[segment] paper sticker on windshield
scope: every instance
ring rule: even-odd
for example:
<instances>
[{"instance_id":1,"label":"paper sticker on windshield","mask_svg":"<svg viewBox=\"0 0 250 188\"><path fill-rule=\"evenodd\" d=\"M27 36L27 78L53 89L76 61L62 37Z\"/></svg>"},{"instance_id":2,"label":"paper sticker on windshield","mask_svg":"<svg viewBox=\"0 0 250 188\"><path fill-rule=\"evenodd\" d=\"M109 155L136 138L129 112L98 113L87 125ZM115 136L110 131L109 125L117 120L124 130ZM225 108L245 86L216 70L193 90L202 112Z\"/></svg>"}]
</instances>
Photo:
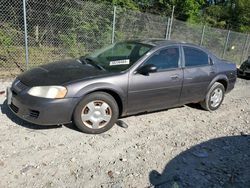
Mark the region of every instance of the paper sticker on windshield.
<instances>
[{"instance_id":1,"label":"paper sticker on windshield","mask_svg":"<svg viewBox=\"0 0 250 188\"><path fill-rule=\"evenodd\" d=\"M130 64L130 60L128 59L124 59L126 60L122 60L110 61L110 66L117 65L126 65Z\"/></svg>"}]
</instances>

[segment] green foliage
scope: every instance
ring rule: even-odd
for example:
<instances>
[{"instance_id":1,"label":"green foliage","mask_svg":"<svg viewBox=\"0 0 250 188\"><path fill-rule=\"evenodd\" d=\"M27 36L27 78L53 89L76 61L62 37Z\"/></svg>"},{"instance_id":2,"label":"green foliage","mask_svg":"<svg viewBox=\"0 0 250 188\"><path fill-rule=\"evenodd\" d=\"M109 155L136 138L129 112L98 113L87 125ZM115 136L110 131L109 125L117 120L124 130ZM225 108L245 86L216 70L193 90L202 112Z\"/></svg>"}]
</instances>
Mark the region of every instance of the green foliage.
<instances>
[{"instance_id":1,"label":"green foliage","mask_svg":"<svg viewBox=\"0 0 250 188\"><path fill-rule=\"evenodd\" d=\"M118 5L124 7L134 10L138 10L138 4L137 4L132 0L112 0L112 2L114 5Z\"/></svg>"},{"instance_id":2,"label":"green foliage","mask_svg":"<svg viewBox=\"0 0 250 188\"><path fill-rule=\"evenodd\" d=\"M201 11L202 6L206 3L205 2L204 0L179 0L178 2L177 0L176 11L178 16L179 14L179 19L186 21L187 19L190 23L191 22L195 23L200 21Z\"/></svg>"},{"instance_id":3,"label":"green foliage","mask_svg":"<svg viewBox=\"0 0 250 188\"><path fill-rule=\"evenodd\" d=\"M67 49L67 54L71 57L76 57L82 55L80 54L84 52L84 47L83 45L79 45L77 40L77 36L76 33L72 32L67 33L69 34L59 34L59 38L61 42L62 43L64 48Z\"/></svg>"},{"instance_id":4,"label":"green foliage","mask_svg":"<svg viewBox=\"0 0 250 188\"><path fill-rule=\"evenodd\" d=\"M10 46L12 42L12 39L10 35L9 37L8 33L7 35L5 31L4 33L4 30L0 30L0 45L3 46Z\"/></svg>"},{"instance_id":5,"label":"green foliage","mask_svg":"<svg viewBox=\"0 0 250 188\"><path fill-rule=\"evenodd\" d=\"M3 25L0 28L0 49L1 49L0 53L0 57L4 56L4 58L6 58L6 54L8 54L7 57L10 54L15 53L19 53L18 49L17 51L15 47L15 46L19 46L18 44L20 41L19 36L20 38L19 34L18 36L19 32L11 27L7 24Z\"/></svg>"},{"instance_id":6,"label":"green foliage","mask_svg":"<svg viewBox=\"0 0 250 188\"><path fill-rule=\"evenodd\" d=\"M249 0L228 0L230 1L226 1L223 3L219 2L219 3L213 5L209 5L205 8L204 15L204 21L214 27L218 27L223 28L230 29L242 32L250 32L250 5Z\"/></svg>"},{"instance_id":7,"label":"green foliage","mask_svg":"<svg viewBox=\"0 0 250 188\"><path fill-rule=\"evenodd\" d=\"M238 0L236 5L238 16L237 14L238 27L239 29L237 30L244 32L250 32L250 4L249 0Z\"/></svg>"},{"instance_id":8,"label":"green foliage","mask_svg":"<svg viewBox=\"0 0 250 188\"><path fill-rule=\"evenodd\" d=\"M226 8L218 5L211 5L205 9L203 21L208 25L219 28L225 28L227 24L227 22L225 21L229 16L229 14L227 10L227 6Z\"/></svg>"},{"instance_id":9,"label":"green foliage","mask_svg":"<svg viewBox=\"0 0 250 188\"><path fill-rule=\"evenodd\" d=\"M125 8L147 12L165 16L171 16L172 6L175 6L175 12L174 16L178 19L183 21L187 21L193 23L198 23L202 22L208 25L225 29L231 29L242 32L250 32L250 5L249 0L217 0L212 3L207 3L210 1L204 0L123 0L104 0L107 2L124 7ZM100 0L97 0L97 2L104 2Z\"/></svg>"},{"instance_id":10,"label":"green foliage","mask_svg":"<svg viewBox=\"0 0 250 188\"><path fill-rule=\"evenodd\" d=\"M8 70L14 68L12 67L17 67L20 71L20 66L22 69L22 65L18 65L18 67L17 66L17 61L14 60L14 56L17 56L19 62L21 58L25 56L23 54L24 50L22 46L21 48L20 45L18 45L16 38L18 38L18 36L17 31L16 31L9 26L7 25L2 25L2 27L0 27L0 69L4 68L4 69ZM0 78L2 74L3 73L0 73ZM10 74L9 72L5 74Z\"/></svg>"},{"instance_id":11,"label":"green foliage","mask_svg":"<svg viewBox=\"0 0 250 188\"><path fill-rule=\"evenodd\" d=\"M139 10L139 6L138 2L131 0L92 0L95 2L99 3L103 3L105 1L109 3L112 3L114 5L121 6L121 7L130 9L135 10Z\"/></svg>"}]
</instances>

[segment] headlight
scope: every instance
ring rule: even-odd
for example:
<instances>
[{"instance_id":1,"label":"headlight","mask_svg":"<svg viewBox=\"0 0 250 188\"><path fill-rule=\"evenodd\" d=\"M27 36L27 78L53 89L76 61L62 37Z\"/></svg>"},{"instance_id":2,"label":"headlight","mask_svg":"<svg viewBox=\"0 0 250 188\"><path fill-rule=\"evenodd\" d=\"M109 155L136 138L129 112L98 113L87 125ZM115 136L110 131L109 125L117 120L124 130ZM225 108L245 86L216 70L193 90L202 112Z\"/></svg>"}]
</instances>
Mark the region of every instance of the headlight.
<instances>
[{"instance_id":1,"label":"headlight","mask_svg":"<svg viewBox=\"0 0 250 188\"><path fill-rule=\"evenodd\" d=\"M59 86L39 86L35 87L31 87L33 88L29 89L28 94L33 96L45 98L49 98L53 99L64 98L67 93L67 89L65 87Z\"/></svg>"},{"instance_id":2,"label":"headlight","mask_svg":"<svg viewBox=\"0 0 250 188\"><path fill-rule=\"evenodd\" d=\"M240 67L240 69L245 69L246 65L244 62Z\"/></svg>"}]
</instances>

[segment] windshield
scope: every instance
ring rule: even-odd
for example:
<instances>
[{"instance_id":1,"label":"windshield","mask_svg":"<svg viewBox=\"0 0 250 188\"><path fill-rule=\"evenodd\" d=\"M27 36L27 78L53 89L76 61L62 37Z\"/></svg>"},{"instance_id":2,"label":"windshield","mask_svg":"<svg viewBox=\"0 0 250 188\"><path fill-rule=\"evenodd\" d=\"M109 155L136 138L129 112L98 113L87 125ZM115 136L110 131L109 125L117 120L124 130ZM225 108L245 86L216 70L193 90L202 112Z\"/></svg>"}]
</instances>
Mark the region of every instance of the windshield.
<instances>
[{"instance_id":1,"label":"windshield","mask_svg":"<svg viewBox=\"0 0 250 188\"><path fill-rule=\"evenodd\" d=\"M111 45L86 56L85 59L89 60L96 64L97 66L101 67L107 71L114 72L120 72L126 70L131 67L134 63L150 50L153 46L136 42L120 42Z\"/></svg>"}]
</instances>

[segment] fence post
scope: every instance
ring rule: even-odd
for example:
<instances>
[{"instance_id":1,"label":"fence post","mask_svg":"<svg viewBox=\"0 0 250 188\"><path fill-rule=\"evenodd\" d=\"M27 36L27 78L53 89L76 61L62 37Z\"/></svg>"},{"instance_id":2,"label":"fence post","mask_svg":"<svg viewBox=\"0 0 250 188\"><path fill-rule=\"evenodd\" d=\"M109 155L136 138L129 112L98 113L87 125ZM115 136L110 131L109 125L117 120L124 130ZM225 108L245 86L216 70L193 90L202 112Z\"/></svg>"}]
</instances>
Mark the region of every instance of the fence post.
<instances>
[{"instance_id":1,"label":"fence post","mask_svg":"<svg viewBox=\"0 0 250 188\"><path fill-rule=\"evenodd\" d=\"M27 29L27 25L26 10L26 0L23 0L23 11L24 27L24 32L25 48L25 53L26 69L30 68L29 67L29 63L28 50L28 38Z\"/></svg>"},{"instance_id":2,"label":"fence post","mask_svg":"<svg viewBox=\"0 0 250 188\"><path fill-rule=\"evenodd\" d=\"M202 32L200 44L200 47L203 43L205 30L205 23L202 30Z\"/></svg>"},{"instance_id":3,"label":"fence post","mask_svg":"<svg viewBox=\"0 0 250 188\"><path fill-rule=\"evenodd\" d=\"M170 23L170 18L168 16L167 21L167 25L165 37L166 41L168 38L169 29Z\"/></svg>"},{"instance_id":4,"label":"fence post","mask_svg":"<svg viewBox=\"0 0 250 188\"><path fill-rule=\"evenodd\" d=\"M112 37L111 42L113 45L115 38L115 31L116 17L116 6L114 6L113 15L113 22L112 33Z\"/></svg>"},{"instance_id":5,"label":"fence post","mask_svg":"<svg viewBox=\"0 0 250 188\"><path fill-rule=\"evenodd\" d=\"M227 35L226 40L224 46L222 58L224 58L226 51L226 49L227 47L230 34L231 31L229 29Z\"/></svg>"},{"instance_id":6,"label":"fence post","mask_svg":"<svg viewBox=\"0 0 250 188\"><path fill-rule=\"evenodd\" d=\"M172 11L170 23L170 26L168 36L169 41L171 38L172 26L173 22L173 18L174 14L175 6L173 6Z\"/></svg>"},{"instance_id":7,"label":"fence post","mask_svg":"<svg viewBox=\"0 0 250 188\"><path fill-rule=\"evenodd\" d=\"M243 57L245 54L245 49L247 49L248 40L249 38L249 34L247 34L246 40L244 44L244 49L243 47L242 54L240 60L239 64L240 63L241 63L243 59Z\"/></svg>"}]
</instances>

